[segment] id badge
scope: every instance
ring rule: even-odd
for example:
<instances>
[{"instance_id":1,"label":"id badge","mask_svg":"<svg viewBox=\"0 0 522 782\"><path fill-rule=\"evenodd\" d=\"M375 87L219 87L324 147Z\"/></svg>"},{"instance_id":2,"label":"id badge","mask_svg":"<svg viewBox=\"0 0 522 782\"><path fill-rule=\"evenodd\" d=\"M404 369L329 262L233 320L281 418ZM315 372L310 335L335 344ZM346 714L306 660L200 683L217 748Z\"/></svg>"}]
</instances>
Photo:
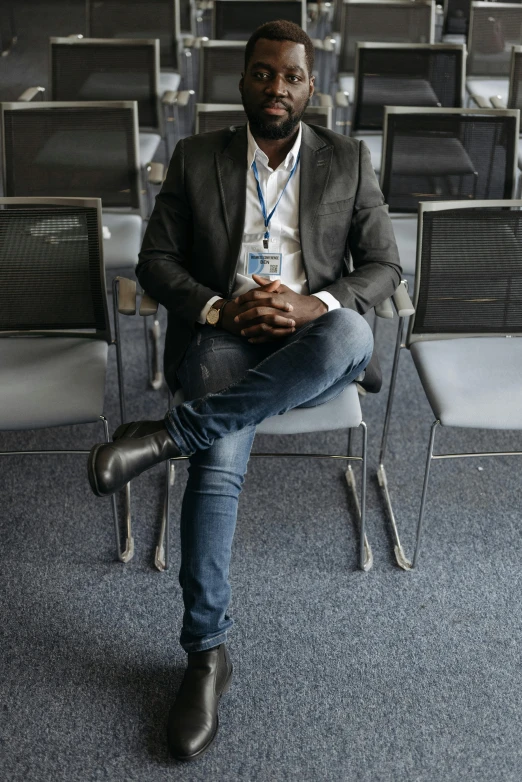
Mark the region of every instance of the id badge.
<instances>
[{"instance_id":1,"label":"id badge","mask_svg":"<svg viewBox=\"0 0 522 782\"><path fill-rule=\"evenodd\" d=\"M281 274L282 260L282 253L256 252L248 252L248 274L250 275L255 274L263 276L269 276L273 275L280 276Z\"/></svg>"}]
</instances>

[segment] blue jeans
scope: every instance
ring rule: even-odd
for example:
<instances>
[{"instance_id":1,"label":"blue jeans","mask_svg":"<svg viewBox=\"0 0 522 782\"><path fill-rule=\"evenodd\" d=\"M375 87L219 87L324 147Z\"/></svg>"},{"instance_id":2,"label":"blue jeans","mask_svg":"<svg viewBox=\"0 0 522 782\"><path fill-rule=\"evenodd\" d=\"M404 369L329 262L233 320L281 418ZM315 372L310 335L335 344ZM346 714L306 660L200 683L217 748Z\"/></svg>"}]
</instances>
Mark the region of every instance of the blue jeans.
<instances>
[{"instance_id":1,"label":"blue jeans","mask_svg":"<svg viewBox=\"0 0 522 782\"><path fill-rule=\"evenodd\" d=\"M168 431L184 455L190 456L189 474L181 510L181 564L179 578L184 600L184 615L180 643L187 652L205 650L224 642L233 623L227 612L230 599L229 566L239 498L257 425L266 418L296 407L312 407L333 399L364 370L370 359L373 347L372 333L364 318L351 309L338 309L327 313L297 330L290 336L272 343L255 345L242 338L207 325L199 328L178 370L178 376L187 401L168 411L165 420Z\"/></svg>"}]
</instances>

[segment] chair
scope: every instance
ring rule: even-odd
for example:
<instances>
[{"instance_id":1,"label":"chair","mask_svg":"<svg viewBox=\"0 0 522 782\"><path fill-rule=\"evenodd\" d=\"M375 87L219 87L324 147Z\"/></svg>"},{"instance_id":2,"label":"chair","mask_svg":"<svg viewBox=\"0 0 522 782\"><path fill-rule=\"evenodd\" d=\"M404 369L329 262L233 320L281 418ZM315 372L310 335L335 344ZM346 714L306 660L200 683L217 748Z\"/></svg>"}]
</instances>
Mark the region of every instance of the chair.
<instances>
[{"instance_id":1,"label":"chair","mask_svg":"<svg viewBox=\"0 0 522 782\"><path fill-rule=\"evenodd\" d=\"M450 44L392 44L358 43L356 48L355 71L355 86L351 130L351 134L364 140L370 149L373 165L376 172L380 170L384 105L458 108L463 106L466 50L464 45Z\"/></svg>"},{"instance_id":2,"label":"chair","mask_svg":"<svg viewBox=\"0 0 522 782\"><path fill-rule=\"evenodd\" d=\"M254 30L263 23L281 19L291 21L299 25L306 31L306 0L214 0L212 16L212 39L247 41Z\"/></svg>"},{"instance_id":3,"label":"chair","mask_svg":"<svg viewBox=\"0 0 522 782\"><path fill-rule=\"evenodd\" d=\"M4 194L13 197L69 196L102 198L103 203L103 244L106 269L134 270L141 244L144 211L138 163L138 126L136 102L38 102L34 103L3 103L0 108L4 155ZM159 323L155 323L153 331L154 358L149 363L150 383L158 389L163 379L158 369L159 343ZM148 350L149 338L146 333L146 345Z\"/></svg>"},{"instance_id":4,"label":"chair","mask_svg":"<svg viewBox=\"0 0 522 782\"><path fill-rule=\"evenodd\" d=\"M236 104L196 104L196 119L195 130L196 134L214 131L233 126L244 125L247 120L243 107ZM305 111L303 120L308 124L314 124L332 130L332 116L333 110L331 106L308 106Z\"/></svg>"},{"instance_id":5,"label":"chair","mask_svg":"<svg viewBox=\"0 0 522 782\"><path fill-rule=\"evenodd\" d=\"M519 112L514 110L426 108L386 107L380 185L392 216L403 272L412 274L415 270L418 202L425 201L488 199L504 199L513 197L515 183L519 126Z\"/></svg>"},{"instance_id":6,"label":"chair","mask_svg":"<svg viewBox=\"0 0 522 782\"><path fill-rule=\"evenodd\" d=\"M112 338L108 311L101 235L102 225L101 201L95 198L28 198L0 198L0 354L0 431L17 431L98 422L103 423L106 442L110 441L108 421L104 415L104 396L109 346L116 345L121 419L125 419L124 385L118 321L118 313L135 314L136 283L118 277L114 283L114 313L116 339ZM118 558L125 563L134 556L130 514L130 489L127 485L126 498L126 547L121 549L116 498L112 503ZM47 455L64 452L86 454L88 450L61 451L54 448L49 450L28 450L2 451L2 455L31 453Z\"/></svg>"},{"instance_id":7,"label":"chair","mask_svg":"<svg viewBox=\"0 0 522 782\"><path fill-rule=\"evenodd\" d=\"M344 429L348 429L347 453L339 455L326 454L274 453L251 453L252 458L281 457L341 459L348 462L345 478L353 499L359 524L359 567L366 572L373 566L373 554L366 535L366 467L367 427L363 420L356 383L352 383L335 399L316 408L294 409L283 414L265 420L257 429L258 434L290 435ZM187 460L186 456L166 462L166 487L161 530L155 556L155 565L161 571L169 568L169 516L171 488L175 480L175 461ZM408 295L405 284L401 283L393 295L394 306L401 321L413 313L412 305ZM155 315L159 304L146 294L142 298L139 313L143 316ZM360 427L362 431L362 447L360 456L352 456L352 430ZM376 315L385 318L393 318L393 309L391 300L386 300L380 306L375 308ZM360 461L362 470L360 501L358 496L355 478L350 461ZM185 400L182 391L178 390L171 402L174 406L180 404Z\"/></svg>"},{"instance_id":8,"label":"chair","mask_svg":"<svg viewBox=\"0 0 522 782\"><path fill-rule=\"evenodd\" d=\"M500 96L505 105L508 97L511 50L512 45L522 45L522 5L511 3L472 2L468 43L468 55L466 87L471 101L482 107L488 106L490 97L494 95Z\"/></svg>"},{"instance_id":9,"label":"chair","mask_svg":"<svg viewBox=\"0 0 522 782\"><path fill-rule=\"evenodd\" d=\"M342 9L341 28L341 46L338 69L339 73L338 83L339 91L347 96L351 102L354 91L354 76L356 49L357 42L398 43L434 43L435 7L433 0L415 0L415 2L399 0L344 0Z\"/></svg>"},{"instance_id":10,"label":"chair","mask_svg":"<svg viewBox=\"0 0 522 782\"><path fill-rule=\"evenodd\" d=\"M199 88L197 93L198 103L209 104L213 103L222 104L230 104L237 103L239 99L239 83L240 75L244 69L244 60L246 41L205 40L201 42L199 68Z\"/></svg>"},{"instance_id":11,"label":"chair","mask_svg":"<svg viewBox=\"0 0 522 782\"><path fill-rule=\"evenodd\" d=\"M63 101L137 100L138 104L140 159L143 168L152 161L162 137L168 139L167 128L170 117L168 113L171 107L177 112L179 74L173 74L172 87L161 95L160 88L160 56L158 39L94 39L68 37L50 39L50 72L51 100ZM176 127L179 127L179 116L175 114ZM167 148L167 158L171 157Z\"/></svg>"},{"instance_id":12,"label":"chair","mask_svg":"<svg viewBox=\"0 0 522 782\"><path fill-rule=\"evenodd\" d=\"M469 202L419 203L419 232L414 305L416 314L410 321L405 345L402 344L402 323L398 330L393 369L379 460L378 478L391 522L397 562L402 569L411 570L417 563L425 514L431 461L477 456L495 456L495 452L465 453L434 453L435 435L440 426L471 428L521 430L522 426L521 390L522 386L522 201L498 200ZM435 418L431 428L413 557L410 562L401 544L385 466L386 450L401 348L409 349ZM500 455L522 455L521 450Z\"/></svg>"},{"instance_id":13,"label":"chair","mask_svg":"<svg viewBox=\"0 0 522 782\"><path fill-rule=\"evenodd\" d=\"M471 0L444 0L444 7L443 41L445 36L461 36L464 43L467 39L469 29L469 22L471 10Z\"/></svg>"},{"instance_id":14,"label":"chair","mask_svg":"<svg viewBox=\"0 0 522 782\"><path fill-rule=\"evenodd\" d=\"M4 57L8 55L17 41L17 31L15 23L14 12L12 0L4 0L0 13L0 56Z\"/></svg>"}]
</instances>

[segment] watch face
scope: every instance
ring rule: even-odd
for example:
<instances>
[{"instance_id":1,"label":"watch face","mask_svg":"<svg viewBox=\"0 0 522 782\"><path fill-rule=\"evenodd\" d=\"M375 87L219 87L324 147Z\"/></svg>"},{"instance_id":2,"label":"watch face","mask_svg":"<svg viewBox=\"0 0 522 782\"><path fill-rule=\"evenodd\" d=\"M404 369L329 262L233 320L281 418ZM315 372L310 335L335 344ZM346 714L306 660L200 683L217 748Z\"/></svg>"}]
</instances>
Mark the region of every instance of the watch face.
<instances>
[{"instance_id":1,"label":"watch face","mask_svg":"<svg viewBox=\"0 0 522 782\"><path fill-rule=\"evenodd\" d=\"M207 324L214 325L218 322L219 318L219 310L215 309L216 308L211 307L206 317Z\"/></svg>"}]
</instances>

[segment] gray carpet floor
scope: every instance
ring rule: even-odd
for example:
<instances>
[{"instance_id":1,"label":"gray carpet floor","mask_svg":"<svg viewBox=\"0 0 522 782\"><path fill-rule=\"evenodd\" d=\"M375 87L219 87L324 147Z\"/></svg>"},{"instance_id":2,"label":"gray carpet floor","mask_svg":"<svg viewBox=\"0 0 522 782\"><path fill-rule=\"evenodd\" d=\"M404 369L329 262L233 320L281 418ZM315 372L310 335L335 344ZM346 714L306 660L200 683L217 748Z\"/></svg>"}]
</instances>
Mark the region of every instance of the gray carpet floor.
<instances>
[{"instance_id":1,"label":"gray carpet floor","mask_svg":"<svg viewBox=\"0 0 522 782\"><path fill-rule=\"evenodd\" d=\"M163 499L163 470L157 467L133 483L133 513L136 555L127 566L115 561L110 502L93 497L87 484L85 456L2 456L0 501L0 779L10 782L159 782L163 780L242 782L360 782L461 782L519 782L522 775L521 709L522 665L520 462L516 458L476 459L438 463L433 468L423 549L417 571L407 574L395 566L388 525L375 478L394 338L394 324L380 323L377 341L385 378L383 393L363 399L370 444L368 532L376 560L371 573L357 570L357 530L340 463L308 460L252 460L241 501L231 569L234 627L228 640L236 674L230 691L221 703L219 736L209 752L189 766L169 760L165 739L166 717L186 660L178 641L182 610L177 575L179 560L177 525L186 472L178 466L172 511L172 566L168 572L158 573L152 564ZM429 429L433 417L408 354L403 355L389 450L389 472L406 548L411 551ZM128 418L159 418L166 409L166 394L147 387L141 322L138 317L123 319ZM0 450L30 447L87 447L100 439L101 427L91 425L36 432L0 433ZM520 449L520 433L442 430L439 439L441 450ZM258 437L256 449L343 452L346 432L287 438ZM115 359L111 356L105 408L113 429L118 423ZM16 50L0 63L6 69ZM63 3L69 14L79 5Z\"/></svg>"}]
</instances>

